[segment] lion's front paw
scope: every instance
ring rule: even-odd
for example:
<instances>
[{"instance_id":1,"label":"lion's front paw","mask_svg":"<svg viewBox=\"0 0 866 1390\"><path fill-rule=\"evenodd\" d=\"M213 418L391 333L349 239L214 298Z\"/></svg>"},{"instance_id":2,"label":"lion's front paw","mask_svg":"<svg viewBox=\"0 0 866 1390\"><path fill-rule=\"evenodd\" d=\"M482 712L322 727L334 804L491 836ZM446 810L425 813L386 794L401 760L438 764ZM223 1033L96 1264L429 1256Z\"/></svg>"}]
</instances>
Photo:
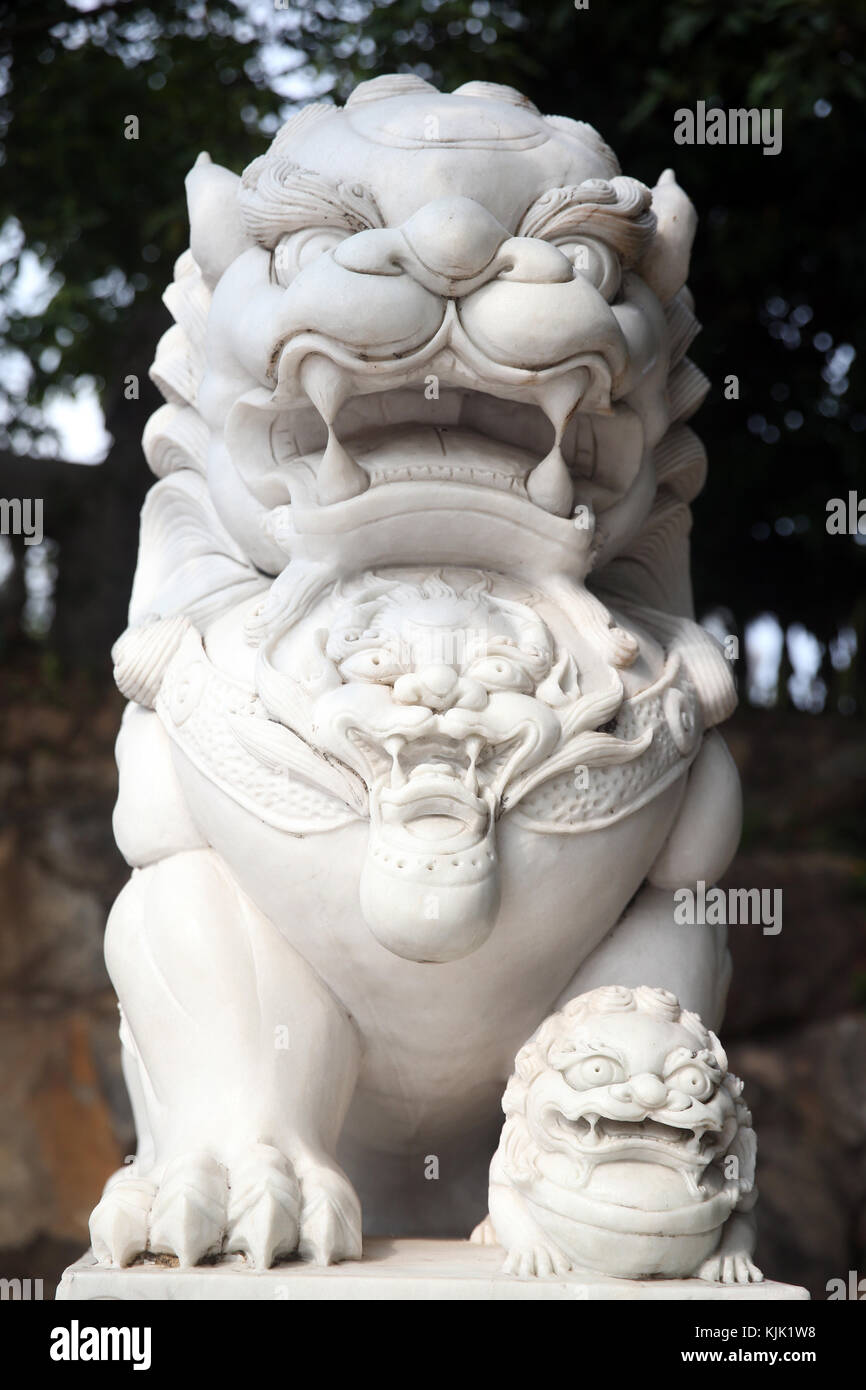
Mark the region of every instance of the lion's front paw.
<instances>
[{"instance_id":1,"label":"lion's front paw","mask_svg":"<svg viewBox=\"0 0 866 1390\"><path fill-rule=\"evenodd\" d=\"M361 1256L361 1216L359 1202L345 1175L327 1162L304 1158L296 1168L280 1150L265 1144L251 1144L227 1169L209 1154L184 1154L170 1162L158 1183L123 1169L109 1183L90 1221L92 1246L98 1262L125 1266L146 1252L175 1256L182 1267L193 1266L208 1257L240 1252L255 1268L267 1268L296 1252L303 1258L320 1265Z\"/></svg>"},{"instance_id":2,"label":"lion's front paw","mask_svg":"<svg viewBox=\"0 0 866 1390\"><path fill-rule=\"evenodd\" d=\"M707 1259L697 1271L697 1277L708 1282L716 1282L726 1284L737 1284L760 1283L764 1277L762 1272L746 1253L726 1252L722 1251Z\"/></svg>"},{"instance_id":3,"label":"lion's front paw","mask_svg":"<svg viewBox=\"0 0 866 1390\"><path fill-rule=\"evenodd\" d=\"M567 1274L572 1267L570 1261L555 1245L537 1243L531 1246L511 1249L507 1254L503 1267L504 1272L514 1275L519 1278L544 1277Z\"/></svg>"},{"instance_id":4,"label":"lion's front paw","mask_svg":"<svg viewBox=\"0 0 866 1390\"><path fill-rule=\"evenodd\" d=\"M91 1244L98 1262L126 1266L146 1251L176 1256L182 1266L194 1265L207 1255L217 1253L221 1247L225 1228L227 1182L225 1169L206 1153L182 1156L168 1165L159 1183L137 1175L134 1168L121 1170L110 1179L90 1219Z\"/></svg>"}]
</instances>

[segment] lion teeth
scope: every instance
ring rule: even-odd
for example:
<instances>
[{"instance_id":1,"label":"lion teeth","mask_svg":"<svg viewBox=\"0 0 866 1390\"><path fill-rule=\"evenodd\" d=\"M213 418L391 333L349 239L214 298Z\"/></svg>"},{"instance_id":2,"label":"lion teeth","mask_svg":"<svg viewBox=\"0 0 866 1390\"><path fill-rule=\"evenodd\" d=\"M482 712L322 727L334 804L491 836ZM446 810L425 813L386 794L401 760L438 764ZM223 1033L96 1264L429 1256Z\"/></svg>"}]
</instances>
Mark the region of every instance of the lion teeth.
<instances>
[{"instance_id":1,"label":"lion teeth","mask_svg":"<svg viewBox=\"0 0 866 1390\"><path fill-rule=\"evenodd\" d=\"M400 762L400 755L405 745L405 740L399 736L394 736L385 740L384 748L392 760L390 779L390 788L398 789L406 785L407 778Z\"/></svg>"},{"instance_id":2,"label":"lion teeth","mask_svg":"<svg viewBox=\"0 0 866 1390\"><path fill-rule=\"evenodd\" d=\"M351 392L351 377L333 362L319 354L313 354L304 360L300 369L301 385L328 429L328 441L317 471L317 494L320 505L328 505L349 499L363 492L369 485L368 476L337 438L334 426L340 408Z\"/></svg>"},{"instance_id":3,"label":"lion teeth","mask_svg":"<svg viewBox=\"0 0 866 1390\"><path fill-rule=\"evenodd\" d=\"M571 514L574 498L573 486L569 470L558 442L547 456L534 468L527 481L526 487L529 498L534 504L555 515L565 517Z\"/></svg>"}]
</instances>

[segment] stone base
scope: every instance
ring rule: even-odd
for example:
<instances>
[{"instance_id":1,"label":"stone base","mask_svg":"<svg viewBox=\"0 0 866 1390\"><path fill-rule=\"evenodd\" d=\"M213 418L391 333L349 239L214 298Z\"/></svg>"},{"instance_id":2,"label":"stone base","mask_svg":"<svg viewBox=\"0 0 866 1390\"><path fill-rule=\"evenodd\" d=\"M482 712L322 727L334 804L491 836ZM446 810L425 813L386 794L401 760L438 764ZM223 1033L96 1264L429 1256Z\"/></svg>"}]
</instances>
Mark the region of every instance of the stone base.
<instances>
[{"instance_id":1,"label":"stone base","mask_svg":"<svg viewBox=\"0 0 866 1390\"><path fill-rule=\"evenodd\" d=\"M725 1286L697 1280L622 1280L588 1273L527 1280L502 1273L502 1249L456 1240L405 1240L371 1239L365 1242L363 1260L322 1268L295 1260L266 1271L249 1270L243 1256L229 1257L218 1264L182 1269L153 1257L126 1269L98 1265L90 1252L65 1271L55 1297L59 1300L159 1300L406 1301L465 1300L484 1301L550 1300L799 1301L810 1298L805 1288L768 1281L758 1284Z\"/></svg>"}]
</instances>

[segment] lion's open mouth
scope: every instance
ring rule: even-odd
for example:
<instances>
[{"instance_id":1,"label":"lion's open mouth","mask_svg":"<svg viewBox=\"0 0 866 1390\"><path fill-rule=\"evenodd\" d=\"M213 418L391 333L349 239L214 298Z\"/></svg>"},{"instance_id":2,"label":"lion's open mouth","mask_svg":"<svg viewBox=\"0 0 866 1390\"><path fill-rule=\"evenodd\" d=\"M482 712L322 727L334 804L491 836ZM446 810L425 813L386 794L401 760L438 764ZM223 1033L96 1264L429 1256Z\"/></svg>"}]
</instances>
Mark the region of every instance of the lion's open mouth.
<instances>
[{"instance_id":1,"label":"lion's open mouth","mask_svg":"<svg viewBox=\"0 0 866 1390\"><path fill-rule=\"evenodd\" d=\"M436 758L425 740L417 750L407 743L403 762L391 747L393 766L387 777L381 779L372 794L370 842L361 887L362 908L374 935L392 950L411 959L432 961L458 958L479 946L492 928L499 902L499 868L495 848L495 797L480 786L475 762L482 740L475 739L471 750L436 748Z\"/></svg>"},{"instance_id":2,"label":"lion's open mouth","mask_svg":"<svg viewBox=\"0 0 866 1390\"><path fill-rule=\"evenodd\" d=\"M485 788L479 774L478 760L488 750L480 738L476 737L451 747L425 739L413 743L400 739L388 740L392 764L387 780L376 788L371 799L372 814L382 840L398 852L404 850L431 856L430 874L437 870L439 857L480 846L488 836L495 813L495 798Z\"/></svg>"},{"instance_id":3,"label":"lion's open mouth","mask_svg":"<svg viewBox=\"0 0 866 1390\"><path fill-rule=\"evenodd\" d=\"M491 786L504 758L515 741L499 739L493 730L489 739L475 733L459 740L445 737L411 737L410 731L381 741L356 728L352 736L353 744L362 749L374 770L372 802L374 819L378 820L386 837L403 832L433 841L446 839L455 834L465 835L467 843L484 839L498 799Z\"/></svg>"},{"instance_id":4,"label":"lion's open mouth","mask_svg":"<svg viewBox=\"0 0 866 1390\"><path fill-rule=\"evenodd\" d=\"M650 1117L640 1120L618 1119L589 1112L572 1121L566 1120L561 1121L577 1139L580 1151L598 1157L614 1153L623 1157L630 1151L640 1155L652 1150L690 1162L710 1161L722 1140L722 1135L718 1130L701 1127L695 1128L675 1126Z\"/></svg>"},{"instance_id":5,"label":"lion's open mouth","mask_svg":"<svg viewBox=\"0 0 866 1390\"><path fill-rule=\"evenodd\" d=\"M262 398L250 412L243 407L226 433L240 473L247 476L247 459L269 455L273 464L267 480L271 507L280 494L295 507L316 509L349 500L362 492L401 482L457 483L514 496L557 516L569 516L577 484L602 510L612 499L590 481L605 474L608 463L603 435L598 434L599 407L607 420L611 406L592 398L586 399L588 372L577 371L571 393L579 408L562 410L558 399L549 404L541 387L519 399L516 392L496 395L471 375L454 386L436 381L434 398L425 394L423 373L416 382L390 384L376 379L375 389L356 391L359 384L329 361L321 373L331 389L318 390L319 380L306 379L308 404L300 404L303 394L288 400ZM247 478L254 490L264 481L256 474ZM242 431L254 427L255 438Z\"/></svg>"},{"instance_id":6,"label":"lion's open mouth","mask_svg":"<svg viewBox=\"0 0 866 1390\"><path fill-rule=\"evenodd\" d=\"M419 392L397 391L398 401L389 401L387 394L365 396L345 404L335 425L336 435L366 476L367 487L374 488L395 482L434 481L460 482L526 497L526 479L552 442L552 430L542 411L534 406L505 402L479 392L447 390L438 401L426 402ZM317 479L329 439L320 419L303 411L272 433L272 446L294 499L302 505L318 505ZM578 424L571 426L566 447L570 466L576 470Z\"/></svg>"},{"instance_id":7,"label":"lion's open mouth","mask_svg":"<svg viewBox=\"0 0 866 1390\"><path fill-rule=\"evenodd\" d=\"M435 846L459 837L469 842L483 839L489 822L489 806L470 788L476 784L474 776L469 786L458 775L440 765L424 763L414 769L405 783L397 789L383 788L379 794L378 802L383 828L396 833L402 831L412 838Z\"/></svg>"},{"instance_id":8,"label":"lion's open mouth","mask_svg":"<svg viewBox=\"0 0 866 1390\"><path fill-rule=\"evenodd\" d=\"M548 450L530 457L528 470L519 465L515 476L532 471L527 487L534 503L559 516L570 513L573 490L562 446L567 424L575 410L611 412L611 376L626 366L626 346L615 316L604 303L605 329L598 343L586 344L566 314L570 329L556 349L547 349L533 367L515 365L526 357L526 344L473 341L461 318L473 312L473 299L443 303L433 296L441 321L430 337L376 360L320 333L297 332L275 345L271 376L276 385L272 406L287 408L287 421L305 400L313 406L327 432L326 447L315 465L315 492L321 505L346 500L370 487L370 467L362 467L356 452L345 447L354 431L398 425L404 436L410 421L404 402L388 399L399 393L427 407L414 417L423 424L444 413L443 423L486 434L497 417L490 400L501 408L518 397L523 405L537 408L549 423L547 430L532 430L531 449L547 436ZM572 271L567 291L595 302L596 295L584 278ZM306 452L290 426L277 432L296 456ZM483 320L490 312L482 295L480 311Z\"/></svg>"}]
</instances>

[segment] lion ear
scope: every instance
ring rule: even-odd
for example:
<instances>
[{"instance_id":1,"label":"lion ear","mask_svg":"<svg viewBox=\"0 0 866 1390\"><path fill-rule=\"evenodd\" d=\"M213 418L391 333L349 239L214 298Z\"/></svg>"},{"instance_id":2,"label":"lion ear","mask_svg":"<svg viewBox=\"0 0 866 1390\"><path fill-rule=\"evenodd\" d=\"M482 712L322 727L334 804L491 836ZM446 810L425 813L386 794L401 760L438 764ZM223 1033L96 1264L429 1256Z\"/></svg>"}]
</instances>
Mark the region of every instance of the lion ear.
<instances>
[{"instance_id":1,"label":"lion ear","mask_svg":"<svg viewBox=\"0 0 866 1390\"><path fill-rule=\"evenodd\" d=\"M534 1041L530 1041L521 1048L516 1056L514 1066L514 1075L527 1084L532 1081L541 1070L538 1047Z\"/></svg>"},{"instance_id":2,"label":"lion ear","mask_svg":"<svg viewBox=\"0 0 866 1390\"><path fill-rule=\"evenodd\" d=\"M516 1114L524 1114L526 1101L527 1089L526 1081L516 1072L508 1081L502 1098L501 1107L506 1117Z\"/></svg>"},{"instance_id":3,"label":"lion ear","mask_svg":"<svg viewBox=\"0 0 866 1390\"><path fill-rule=\"evenodd\" d=\"M717 1060L721 1071L723 1075L728 1072L728 1060L727 1055L718 1037L710 1030L708 1035L710 1048Z\"/></svg>"},{"instance_id":4,"label":"lion ear","mask_svg":"<svg viewBox=\"0 0 866 1390\"><path fill-rule=\"evenodd\" d=\"M241 182L240 178L227 169L212 162L208 154L202 151L185 180L190 226L190 249L206 283L212 290L232 261L256 243L246 233L242 224L238 198Z\"/></svg>"},{"instance_id":5,"label":"lion ear","mask_svg":"<svg viewBox=\"0 0 866 1390\"><path fill-rule=\"evenodd\" d=\"M697 214L688 196L678 184L673 170L666 169L652 191L652 208L656 221L655 237L635 267L637 272L656 295L663 306L668 304L685 284L688 277L692 245L697 225Z\"/></svg>"}]
</instances>

